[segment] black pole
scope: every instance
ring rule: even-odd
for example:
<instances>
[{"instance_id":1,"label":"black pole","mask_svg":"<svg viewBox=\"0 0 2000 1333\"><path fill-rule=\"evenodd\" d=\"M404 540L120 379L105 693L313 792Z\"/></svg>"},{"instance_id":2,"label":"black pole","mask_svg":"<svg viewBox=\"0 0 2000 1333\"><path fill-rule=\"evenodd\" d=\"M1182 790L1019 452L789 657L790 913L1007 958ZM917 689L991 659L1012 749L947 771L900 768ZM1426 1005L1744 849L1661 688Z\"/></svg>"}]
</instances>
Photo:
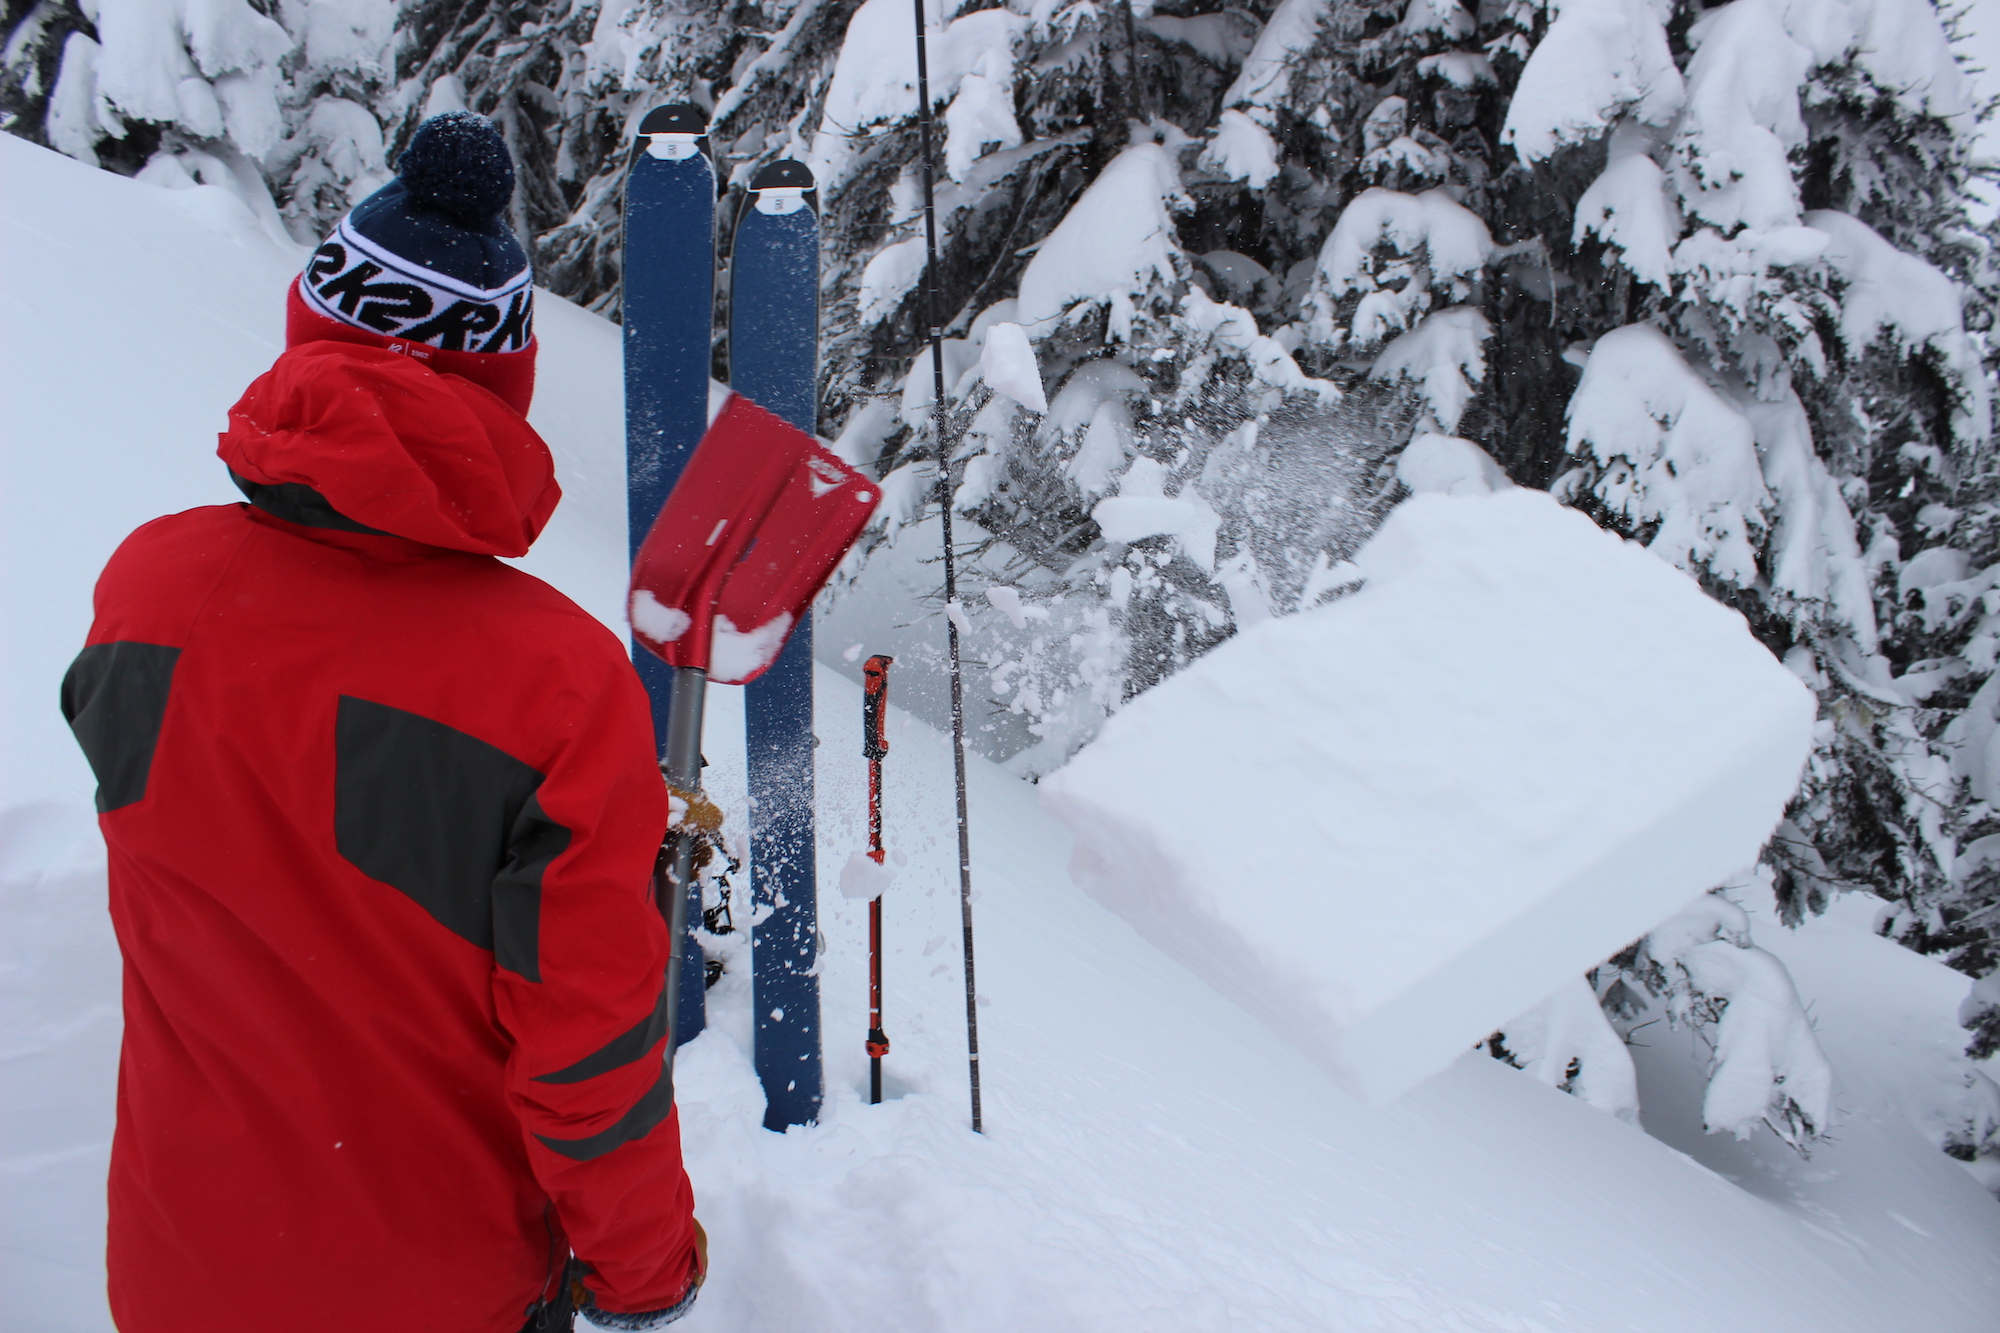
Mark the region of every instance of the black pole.
<instances>
[{"instance_id":1,"label":"black pole","mask_svg":"<svg viewBox=\"0 0 2000 1333\"><path fill-rule=\"evenodd\" d=\"M928 321L934 383L933 432L939 455L939 483L949 659L969 1070L972 1130L983 1133L975 984L968 805L960 645L956 619L957 607L950 461L944 431L946 388L938 307L938 249L934 202L932 110L928 89L925 0L914 0L924 212L926 233L925 312Z\"/></svg>"}]
</instances>

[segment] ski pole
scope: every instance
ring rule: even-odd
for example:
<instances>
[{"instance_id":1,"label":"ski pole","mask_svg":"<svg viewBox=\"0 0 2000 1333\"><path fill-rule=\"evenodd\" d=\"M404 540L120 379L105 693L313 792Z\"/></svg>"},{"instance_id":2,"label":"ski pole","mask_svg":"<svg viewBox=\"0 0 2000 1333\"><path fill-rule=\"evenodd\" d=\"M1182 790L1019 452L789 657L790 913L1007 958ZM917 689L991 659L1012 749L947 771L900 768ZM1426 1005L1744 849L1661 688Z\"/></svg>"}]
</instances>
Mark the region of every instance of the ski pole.
<instances>
[{"instance_id":1,"label":"ski pole","mask_svg":"<svg viewBox=\"0 0 2000 1333\"><path fill-rule=\"evenodd\" d=\"M944 432L946 388L938 307L938 252L934 197L932 105L928 90L925 0L914 0L924 212L926 236L925 302L934 381L933 432L938 447L939 480L954 762L971 1115L973 1132L983 1132L974 963L971 875L961 658L957 624L951 613L957 610L950 459Z\"/></svg>"},{"instance_id":2,"label":"ski pole","mask_svg":"<svg viewBox=\"0 0 2000 1333\"><path fill-rule=\"evenodd\" d=\"M877 653L864 663L863 726L863 753L868 763L868 802L869 856L879 867L885 861L882 837L882 761L888 752L886 703L888 670L894 659ZM882 1059L891 1048L882 1023L881 955L882 951L881 898L879 891L869 902L869 969L870 999L869 1024L866 1046L870 1059L870 1104L879 1104L882 1099Z\"/></svg>"}]
</instances>

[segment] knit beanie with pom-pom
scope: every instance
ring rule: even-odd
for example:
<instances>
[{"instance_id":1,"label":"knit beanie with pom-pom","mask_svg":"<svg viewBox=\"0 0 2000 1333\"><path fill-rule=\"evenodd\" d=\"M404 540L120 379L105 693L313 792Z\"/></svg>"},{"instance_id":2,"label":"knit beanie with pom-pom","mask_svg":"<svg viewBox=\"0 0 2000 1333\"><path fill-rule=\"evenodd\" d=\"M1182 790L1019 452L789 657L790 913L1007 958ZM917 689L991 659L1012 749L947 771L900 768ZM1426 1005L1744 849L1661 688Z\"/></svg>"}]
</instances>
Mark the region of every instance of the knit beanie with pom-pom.
<instances>
[{"instance_id":1,"label":"knit beanie with pom-pom","mask_svg":"<svg viewBox=\"0 0 2000 1333\"><path fill-rule=\"evenodd\" d=\"M525 415L532 397L536 348L532 326L533 282L528 256L503 218L515 185L514 169L506 144L491 120L459 110L422 122L397 164L398 177L353 208L315 252L291 289L288 301L287 344L333 339L383 347L479 384Z\"/></svg>"}]
</instances>

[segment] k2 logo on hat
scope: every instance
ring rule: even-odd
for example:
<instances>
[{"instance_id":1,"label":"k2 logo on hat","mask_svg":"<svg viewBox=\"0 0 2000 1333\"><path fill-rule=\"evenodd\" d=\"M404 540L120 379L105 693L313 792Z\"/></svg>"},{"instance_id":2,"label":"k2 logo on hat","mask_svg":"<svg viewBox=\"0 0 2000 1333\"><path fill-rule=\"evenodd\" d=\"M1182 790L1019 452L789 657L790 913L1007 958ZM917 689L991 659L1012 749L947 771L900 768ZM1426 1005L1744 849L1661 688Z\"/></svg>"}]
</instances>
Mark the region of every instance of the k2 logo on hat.
<instances>
[{"instance_id":1,"label":"k2 logo on hat","mask_svg":"<svg viewBox=\"0 0 2000 1333\"><path fill-rule=\"evenodd\" d=\"M446 350L492 353L518 351L532 341L532 271L526 266L496 289L482 289L405 260L356 232L345 218L308 262L300 287L309 304L323 314L345 323Z\"/></svg>"}]
</instances>

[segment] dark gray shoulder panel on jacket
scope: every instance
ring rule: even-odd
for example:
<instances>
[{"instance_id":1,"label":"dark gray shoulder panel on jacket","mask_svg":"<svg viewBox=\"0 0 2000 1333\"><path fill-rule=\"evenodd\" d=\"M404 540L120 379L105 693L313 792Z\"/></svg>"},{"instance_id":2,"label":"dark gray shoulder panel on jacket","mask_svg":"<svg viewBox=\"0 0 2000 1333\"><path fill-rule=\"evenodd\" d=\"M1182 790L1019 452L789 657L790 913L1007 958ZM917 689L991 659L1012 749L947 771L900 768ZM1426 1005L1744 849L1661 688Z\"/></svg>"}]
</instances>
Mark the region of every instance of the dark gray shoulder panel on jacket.
<instances>
[{"instance_id":1,"label":"dark gray shoulder panel on jacket","mask_svg":"<svg viewBox=\"0 0 2000 1333\"><path fill-rule=\"evenodd\" d=\"M365 874L406 894L442 925L478 947L495 951L497 964L531 981L539 981L538 943L541 884L549 864L569 846L571 831L546 817L536 796L544 775L526 763L477 738L419 714L349 696L340 697L336 725L335 835L338 853Z\"/></svg>"},{"instance_id":2,"label":"dark gray shoulder panel on jacket","mask_svg":"<svg viewBox=\"0 0 2000 1333\"><path fill-rule=\"evenodd\" d=\"M146 795L151 766L163 723L180 648L131 640L87 645L69 668L61 686L61 708L98 780L96 802L99 812L110 812L138 802Z\"/></svg>"}]
</instances>

